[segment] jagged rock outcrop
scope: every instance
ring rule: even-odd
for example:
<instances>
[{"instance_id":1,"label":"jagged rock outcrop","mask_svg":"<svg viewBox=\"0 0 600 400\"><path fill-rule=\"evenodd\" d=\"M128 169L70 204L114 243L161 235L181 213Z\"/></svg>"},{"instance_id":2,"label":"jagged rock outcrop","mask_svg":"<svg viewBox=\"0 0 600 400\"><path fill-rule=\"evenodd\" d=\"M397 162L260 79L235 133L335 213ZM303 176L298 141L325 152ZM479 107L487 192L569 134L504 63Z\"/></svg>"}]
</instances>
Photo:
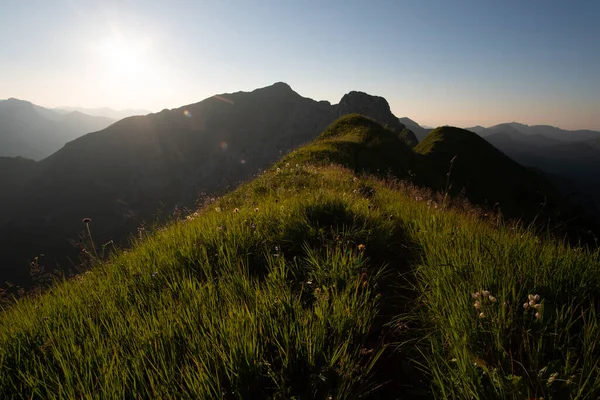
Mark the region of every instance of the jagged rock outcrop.
<instances>
[{"instance_id":1,"label":"jagged rock outcrop","mask_svg":"<svg viewBox=\"0 0 600 400\"><path fill-rule=\"evenodd\" d=\"M409 130L405 131L405 127L391 111L389 104L385 98L379 96L375 96L359 91L352 91L343 96L337 107L336 113L338 117L354 113L364 115L374 120L393 132L398 133L403 140L412 148L419 142L413 132Z\"/></svg>"}]
</instances>

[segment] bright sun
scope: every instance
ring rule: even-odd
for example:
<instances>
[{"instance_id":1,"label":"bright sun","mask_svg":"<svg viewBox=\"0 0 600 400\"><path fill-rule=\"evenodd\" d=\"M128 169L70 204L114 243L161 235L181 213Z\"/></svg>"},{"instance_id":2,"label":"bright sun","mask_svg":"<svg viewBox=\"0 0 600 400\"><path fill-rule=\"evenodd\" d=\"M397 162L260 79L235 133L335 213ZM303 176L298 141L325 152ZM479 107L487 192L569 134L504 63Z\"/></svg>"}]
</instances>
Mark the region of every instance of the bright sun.
<instances>
[{"instance_id":1,"label":"bright sun","mask_svg":"<svg viewBox=\"0 0 600 400\"><path fill-rule=\"evenodd\" d=\"M104 39L92 45L95 56L100 68L97 77L102 85L119 88L121 92L129 92L134 91L149 84L152 79L152 67L147 55L147 53L151 46L151 41L147 39L143 40L136 39L132 37L125 37L118 32L114 32L111 36Z\"/></svg>"}]
</instances>

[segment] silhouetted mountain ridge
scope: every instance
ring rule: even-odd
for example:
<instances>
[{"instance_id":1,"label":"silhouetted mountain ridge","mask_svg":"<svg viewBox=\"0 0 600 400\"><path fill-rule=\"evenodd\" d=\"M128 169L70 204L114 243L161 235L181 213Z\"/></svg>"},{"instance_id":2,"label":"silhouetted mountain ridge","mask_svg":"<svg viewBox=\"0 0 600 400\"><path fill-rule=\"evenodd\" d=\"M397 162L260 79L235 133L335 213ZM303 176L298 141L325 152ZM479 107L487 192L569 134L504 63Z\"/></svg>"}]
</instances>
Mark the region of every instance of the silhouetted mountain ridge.
<instances>
[{"instance_id":1,"label":"silhouetted mountain ridge","mask_svg":"<svg viewBox=\"0 0 600 400\"><path fill-rule=\"evenodd\" d=\"M414 132L415 135L418 141L419 141L423 140L432 129L426 128L423 127L413 120L407 117L401 117L403 118L399 118L399 121L409 129Z\"/></svg>"},{"instance_id":2,"label":"silhouetted mountain ridge","mask_svg":"<svg viewBox=\"0 0 600 400\"><path fill-rule=\"evenodd\" d=\"M5 221L0 230L0 266L5 270L25 265L27 259L41 253L48 257L65 254L77 258L66 238L76 239L82 227L81 218L88 217L96 221L94 235L100 244L112 239L123 239L137 228L141 222L168 216L177 208L193 206L201 193L219 193L252 176L278 159L284 153L315 138L340 115L358 110L381 122L392 124L400 137L410 135L392 114L386 100L358 92L344 96L338 106L302 97L283 82L270 86L252 91L216 95L197 103L144 116L129 117L116 122L106 129L88 134L68 143L59 151L30 168L21 168L13 174L23 179L10 179L0 183L14 194L0 211L0 221ZM58 257L57 261L64 265L64 259Z\"/></svg>"},{"instance_id":3,"label":"silhouetted mountain ridge","mask_svg":"<svg viewBox=\"0 0 600 400\"><path fill-rule=\"evenodd\" d=\"M99 246L112 240L120 244L142 224L170 218L175 210L194 206L203 193L214 196L227 190L271 165L289 151L314 140L340 117L327 131L338 128L343 131L339 137L314 142L321 160L341 163L377 174L393 173L398 179L410 179L415 183L437 191L449 190L450 194L464 193L468 199L477 204L499 207L508 217L530 217L540 210L540 196L549 199L548 216L562 206L551 185L512 161L475 134L456 128L444 127L434 130L417 147L415 135L393 115L385 99L356 91L345 94L337 105L302 97L283 82L252 91L220 94L196 103L147 115L125 118L100 131L90 133L68 143L60 150L40 162L12 159L3 160L15 173L0 176L0 186L12 194L1 200L0 215L0 265L2 278L23 282L26 278L27 260L44 253L46 266L60 265L63 270L86 256L67 240L76 240L83 228L82 217L94 220L94 239ZM457 156L451 176L452 187L447 187L447 175L451 159Z\"/></svg>"},{"instance_id":4,"label":"silhouetted mountain ridge","mask_svg":"<svg viewBox=\"0 0 600 400\"><path fill-rule=\"evenodd\" d=\"M553 182L578 203L585 204L592 214L590 218L600 219L600 164L600 132L586 130L572 131L567 131L557 128L543 125L531 126L515 123L497 125L487 129L481 134L487 141L524 166L532 167L544 172Z\"/></svg>"},{"instance_id":5,"label":"silhouetted mountain ridge","mask_svg":"<svg viewBox=\"0 0 600 400\"><path fill-rule=\"evenodd\" d=\"M105 107L99 108L95 108L75 107L65 106L61 107L54 108L51 110L57 113L62 114L74 112L79 112L87 115L110 118L115 121L132 116L146 115L152 112L144 109L130 109L116 110L111 108Z\"/></svg>"}]
</instances>

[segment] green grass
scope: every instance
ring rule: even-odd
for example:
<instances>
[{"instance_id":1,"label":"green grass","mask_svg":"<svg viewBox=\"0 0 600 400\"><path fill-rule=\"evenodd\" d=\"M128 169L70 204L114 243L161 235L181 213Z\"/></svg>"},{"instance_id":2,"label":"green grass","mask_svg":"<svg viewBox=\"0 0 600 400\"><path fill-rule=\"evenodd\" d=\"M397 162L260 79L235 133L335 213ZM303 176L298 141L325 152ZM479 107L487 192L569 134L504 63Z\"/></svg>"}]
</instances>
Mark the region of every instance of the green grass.
<instances>
[{"instance_id":1,"label":"green grass","mask_svg":"<svg viewBox=\"0 0 600 400\"><path fill-rule=\"evenodd\" d=\"M369 122L344 119L345 129L335 126L314 143L292 152L266 173L189 216L136 239L131 248L71 280L57 284L43 294L21 299L0 314L0 398L381 398L567 398L592 399L600 397L600 332L595 311L599 307L600 259L599 250L571 247L522 227L483 214L465 204L441 203L442 197L390 177L380 168L382 145L389 153L410 157L412 153ZM539 294L540 318L522 307L530 294ZM390 171L403 171L406 158L397 157L387 161ZM473 307L479 291L480 310ZM493 298L480 294L487 289Z\"/></svg>"}]
</instances>

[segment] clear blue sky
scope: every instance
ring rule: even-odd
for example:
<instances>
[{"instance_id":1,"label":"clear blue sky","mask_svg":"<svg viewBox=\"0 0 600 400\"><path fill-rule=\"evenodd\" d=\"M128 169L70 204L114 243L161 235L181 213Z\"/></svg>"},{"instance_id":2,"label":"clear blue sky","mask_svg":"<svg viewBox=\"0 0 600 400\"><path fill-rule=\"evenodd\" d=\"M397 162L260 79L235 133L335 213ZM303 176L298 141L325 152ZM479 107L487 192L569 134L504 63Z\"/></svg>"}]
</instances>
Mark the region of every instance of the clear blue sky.
<instances>
[{"instance_id":1,"label":"clear blue sky","mask_svg":"<svg viewBox=\"0 0 600 400\"><path fill-rule=\"evenodd\" d=\"M490 0L389 1L315 0L165 1L1 0L0 7L0 98L17 97L45 106L68 106L159 109L179 107L219 93L253 89L284 80L303 96L335 103L350 89L385 96L397 116L408 116L425 125L487 126L502 122L544 123L562 127L600 129L600 0Z\"/></svg>"}]
</instances>

